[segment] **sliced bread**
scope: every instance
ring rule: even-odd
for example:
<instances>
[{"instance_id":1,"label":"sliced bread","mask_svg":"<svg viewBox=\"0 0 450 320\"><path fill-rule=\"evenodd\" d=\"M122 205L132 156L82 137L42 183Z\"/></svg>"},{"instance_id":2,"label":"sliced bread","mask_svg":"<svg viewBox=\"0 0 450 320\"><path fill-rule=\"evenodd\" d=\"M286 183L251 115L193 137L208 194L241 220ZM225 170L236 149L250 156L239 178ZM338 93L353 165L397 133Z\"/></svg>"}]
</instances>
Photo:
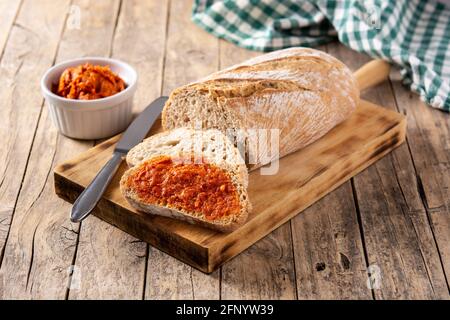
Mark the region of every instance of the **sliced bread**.
<instances>
[{"instance_id":1,"label":"sliced bread","mask_svg":"<svg viewBox=\"0 0 450 320\"><path fill-rule=\"evenodd\" d=\"M186 128L179 128L155 135L145 140L130 151L127 156L127 163L131 168L126 171L122 177L120 183L121 192L131 205L138 210L158 215L175 218L222 232L229 232L234 230L244 223L247 219L251 206L247 193L248 175L245 164L236 147L218 130L198 131Z\"/></svg>"},{"instance_id":2,"label":"sliced bread","mask_svg":"<svg viewBox=\"0 0 450 320\"><path fill-rule=\"evenodd\" d=\"M165 131L154 135L146 139L141 143L137 145L128 152L126 159L128 166L132 167L136 165L140 162L149 158L160 155L178 156L181 154L189 154L194 153L196 160L204 156L209 162L218 164L222 167L236 175L246 189L248 185L248 172L245 165L245 162L238 150L228 138L218 130L214 129L204 130L197 130L183 127L172 130Z\"/></svg>"}]
</instances>

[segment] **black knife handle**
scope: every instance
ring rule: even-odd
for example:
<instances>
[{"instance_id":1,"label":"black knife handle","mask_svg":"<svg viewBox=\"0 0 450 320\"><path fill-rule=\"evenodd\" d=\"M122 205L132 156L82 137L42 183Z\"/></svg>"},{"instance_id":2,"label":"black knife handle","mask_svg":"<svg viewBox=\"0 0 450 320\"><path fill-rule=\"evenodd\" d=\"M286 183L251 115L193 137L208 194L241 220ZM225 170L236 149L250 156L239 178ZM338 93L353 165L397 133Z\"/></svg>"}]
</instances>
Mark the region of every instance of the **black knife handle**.
<instances>
[{"instance_id":1,"label":"black knife handle","mask_svg":"<svg viewBox=\"0 0 450 320\"><path fill-rule=\"evenodd\" d=\"M122 160L123 154L121 153L115 152L111 158L99 172L94 179L79 196L72 207L71 216L71 222L79 222L89 215L95 207L101 198L115 174Z\"/></svg>"}]
</instances>

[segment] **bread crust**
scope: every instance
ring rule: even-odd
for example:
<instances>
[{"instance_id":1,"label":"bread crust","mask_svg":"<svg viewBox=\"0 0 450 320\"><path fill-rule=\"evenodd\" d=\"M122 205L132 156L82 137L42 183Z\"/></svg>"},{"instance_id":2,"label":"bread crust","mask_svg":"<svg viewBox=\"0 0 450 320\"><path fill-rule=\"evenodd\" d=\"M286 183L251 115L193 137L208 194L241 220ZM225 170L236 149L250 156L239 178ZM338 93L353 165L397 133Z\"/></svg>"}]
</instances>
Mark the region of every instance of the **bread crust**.
<instances>
[{"instance_id":1,"label":"bread crust","mask_svg":"<svg viewBox=\"0 0 450 320\"><path fill-rule=\"evenodd\" d=\"M257 57L215 73L194 83L184 86L173 91L162 112L162 123L165 130L183 126L197 126L201 124L201 128L216 128L222 131L230 128L246 130L253 129L279 129L279 143L278 156L282 157L298 150L317 140L337 125L351 116L359 101L359 90L351 72L342 62L324 52L307 48L292 48L273 52ZM268 163L272 158L268 150L261 149L254 156L254 168Z\"/></svg>"}]
</instances>

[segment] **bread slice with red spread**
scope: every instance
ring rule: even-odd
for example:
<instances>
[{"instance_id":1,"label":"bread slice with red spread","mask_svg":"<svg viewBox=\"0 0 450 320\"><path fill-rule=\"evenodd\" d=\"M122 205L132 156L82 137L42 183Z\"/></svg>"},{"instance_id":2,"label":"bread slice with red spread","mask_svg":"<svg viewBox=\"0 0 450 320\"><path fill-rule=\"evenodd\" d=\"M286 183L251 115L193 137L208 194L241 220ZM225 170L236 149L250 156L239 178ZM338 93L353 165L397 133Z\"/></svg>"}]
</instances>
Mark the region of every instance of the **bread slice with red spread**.
<instances>
[{"instance_id":1,"label":"bread slice with red spread","mask_svg":"<svg viewBox=\"0 0 450 320\"><path fill-rule=\"evenodd\" d=\"M131 150L127 157L127 162L131 168L126 171L122 177L120 183L121 192L132 206L140 211L178 219L222 232L230 232L236 229L246 221L251 207L247 194L248 176L244 161L238 151L230 141L219 130L208 130L200 131L184 128L180 128L152 136Z\"/></svg>"},{"instance_id":2,"label":"bread slice with red spread","mask_svg":"<svg viewBox=\"0 0 450 320\"><path fill-rule=\"evenodd\" d=\"M230 140L227 136L217 129L201 130L196 130L185 127L175 129L166 131L153 135L131 149L127 154L126 161L129 167L133 167L140 162L153 156L162 155L178 156L181 154L189 154L193 153L198 157L202 156L207 158L210 162L219 163L228 171L232 172L238 176L238 180L247 188L248 184L248 171L246 167L245 162L239 151Z\"/></svg>"}]
</instances>

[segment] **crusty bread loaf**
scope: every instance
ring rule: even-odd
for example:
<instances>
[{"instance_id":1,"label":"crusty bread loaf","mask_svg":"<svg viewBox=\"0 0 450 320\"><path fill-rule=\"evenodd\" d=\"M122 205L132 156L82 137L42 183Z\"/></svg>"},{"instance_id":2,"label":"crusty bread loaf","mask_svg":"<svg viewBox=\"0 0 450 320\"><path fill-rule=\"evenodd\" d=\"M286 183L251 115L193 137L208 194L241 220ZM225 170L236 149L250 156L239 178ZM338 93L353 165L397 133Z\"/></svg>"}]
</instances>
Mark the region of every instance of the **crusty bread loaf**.
<instances>
[{"instance_id":1,"label":"crusty bread loaf","mask_svg":"<svg viewBox=\"0 0 450 320\"><path fill-rule=\"evenodd\" d=\"M342 62L323 52L307 48L291 48L262 55L213 74L199 81L174 90L167 101L162 114L163 129L169 129L188 126L198 128L215 128L225 132L229 129L279 129L279 157L289 154L317 140L338 124L348 118L356 108L359 100L359 90L351 72ZM258 167L269 162L268 150L260 147L253 156L254 167ZM245 155L248 156L248 151L245 146Z\"/></svg>"},{"instance_id":2,"label":"crusty bread loaf","mask_svg":"<svg viewBox=\"0 0 450 320\"><path fill-rule=\"evenodd\" d=\"M244 161L235 146L219 130L210 130L198 131L186 128L179 128L174 130L163 132L150 137L132 149L127 156L127 162L130 167L121 178L120 185L121 192L132 206L141 211L174 218L201 225L205 227L223 232L229 232L236 229L246 221L251 207L247 192L248 174ZM127 182L138 172L142 165L162 156L167 156L174 159L189 158L194 163L198 162L211 164L226 173L237 192L240 206L239 213L220 217L212 220L205 217L201 212L187 211L182 208L154 202L150 203L145 201Z\"/></svg>"}]
</instances>

